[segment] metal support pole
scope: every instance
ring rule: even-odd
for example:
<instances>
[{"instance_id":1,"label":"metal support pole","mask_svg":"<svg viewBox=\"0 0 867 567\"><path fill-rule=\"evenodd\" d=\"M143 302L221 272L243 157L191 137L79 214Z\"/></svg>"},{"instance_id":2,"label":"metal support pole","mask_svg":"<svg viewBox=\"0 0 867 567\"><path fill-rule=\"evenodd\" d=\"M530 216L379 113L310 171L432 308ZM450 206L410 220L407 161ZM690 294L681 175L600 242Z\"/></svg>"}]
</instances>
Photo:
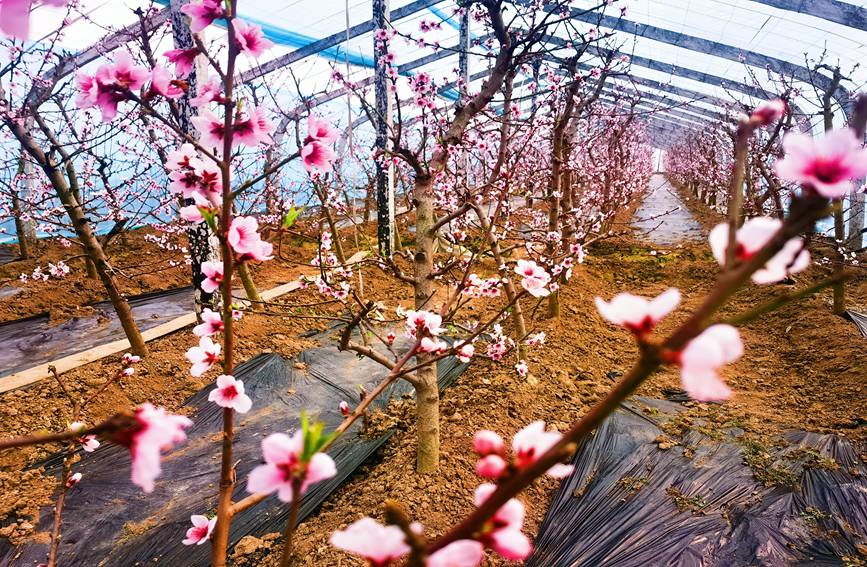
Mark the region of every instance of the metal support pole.
<instances>
[{"instance_id":1,"label":"metal support pole","mask_svg":"<svg viewBox=\"0 0 867 567\"><path fill-rule=\"evenodd\" d=\"M391 156L386 153L390 147L389 136L392 126L392 100L389 94L386 62L383 56L387 53L388 45L387 41L378 40L374 34L375 79L376 148L386 161L387 165L383 168L382 159L377 161L376 180L378 235L379 252L381 256L390 257L394 248L394 224L395 210L394 169L391 163ZM388 30L390 21L389 0L373 0L372 5L375 30Z\"/></svg>"},{"instance_id":2,"label":"metal support pole","mask_svg":"<svg viewBox=\"0 0 867 567\"><path fill-rule=\"evenodd\" d=\"M460 82L459 91L461 98L460 105L464 104L468 95L470 78L469 61L469 52L471 47L469 25L470 25L469 6L464 6L461 13L459 32L459 80ZM465 147L461 152L458 163L457 170L458 183L462 180L467 188L470 186L469 155Z\"/></svg>"}]
</instances>

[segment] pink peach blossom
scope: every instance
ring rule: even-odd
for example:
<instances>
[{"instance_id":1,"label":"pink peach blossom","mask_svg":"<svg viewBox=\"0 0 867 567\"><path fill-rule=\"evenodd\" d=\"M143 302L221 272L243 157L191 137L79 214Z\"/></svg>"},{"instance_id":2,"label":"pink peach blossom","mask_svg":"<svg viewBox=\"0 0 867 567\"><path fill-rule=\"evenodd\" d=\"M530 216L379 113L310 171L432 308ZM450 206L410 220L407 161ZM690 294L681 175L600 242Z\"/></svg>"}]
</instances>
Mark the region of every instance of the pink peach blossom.
<instances>
[{"instance_id":1,"label":"pink peach blossom","mask_svg":"<svg viewBox=\"0 0 867 567\"><path fill-rule=\"evenodd\" d=\"M198 159L198 154L194 146L189 143L184 143L179 148L168 153L166 164L166 168L171 171L182 169L194 169L193 161Z\"/></svg>"},{"instance_id":2,"label":"pink peach blossom","mask_svg":"<svg viewBox=\"0 0 867 567\"><path fill-rule=\"evenodd\" d=\"M210 519L203 515L192 515L190 519L193 526L187 530L185 539L181 541L183 545L201 545L209 540L216 524L216 517Z\"/></svg>"},{"instance_id":3,"label":"pink peach blossom","mask_svg":"<svg viewBox=\"0 0 867 567\"><path fill-rule=\"evenodd\" d=\"M33 0L3 0L0 4L0 31L9 36L21 39L27 39L29 34L29 29L30 11Z\"/></svg>"},{"instance_id":4,"label":"pink peach blossom","mask_svg":"<svg viewBox=\"0 0 867 567\"><path fill-rule=\"evenodd\" d=\"M312 114L308 116L308 137L304 140L304 144L316 141L325 144L333 144L338 138L339 132L326 120Z\"/></svg>"},{"instance_id":5,"label":"pink peach blossom","mask_svg":"<svg viewBox=\"0 0 867 567\"><path fill-rule=\"evenodd\" d=\"M409 553L410 549L406 542L405 535L399 527L391 525L386 526L369 517L365 517L351 524L344 530L335 531L331 536L329 542L335 547L364 558L370 562L372 567L387 567L392 561Z\"/></svg>"},{"instance_id":6,"label":"pink peach blossom","mask_svg":"<svg viewBox=\"0 0 867 567\"><path fill-rule=\"evenodd\" d=\"M298 431L291 436L281 433L271 434L262 441L262 448L265 464L258 466L250 473L247 483L247 491L256 494L267 494L276 492L279 499L284 502L290 502L296 497L292 485L294 479L300 477L302 481L300 497L311 484L333 477L337 471L334 461L326 453L316 452L307 464L301 461L304 441L302 431Z\"/></svg>"},{"instance_id":7,"label":"pink peach blossom","mask_svg":"<svg viewBox=\"0 0 867 567\"><path fill-rule=\"evenodd\" d=\"M213 78L199 87L197 96L190 99L190 104L197 108L214 101L218 101L222 99L222 85L217 78Z\"/></svg>"},{"instance_id":8,"label":"pink peach blossom","mask_svg":"<svg viewBox=\"0 0 867 567\"><path fill-rule=\"evenodd\" d=\"M116 52L113 64L104 64L97 69L96 73L92 76L80 71L76 76L78 91L76 102L77 107L83 109L99 106L104 123L110 121L116 116L118 103L130 99L131 92L139 90L151 75L151 71L144 67L134 65L131 55L127 51L120 50Z\"/></svg>"},{"instance_id":9,"label":"pink peach blossom","mask_svg":"<svg viewBox=\"0 0 867 567\"><path fill-rule=\"evenodd\" d=\"M100 443L94 435L87 435L79 440L82 446L82 449L86 452L92 452L96 450L100 445Z\"/></svg>"},{"instance_id":10,"label":"pink peach blossom","mask_svg":"<svg viewBox=\"0 0 867 567\"><path fill-rule=\"evenodd\" d=\"M788 108L786 102L781 99L775 99L764 102L754 109L751 115L752 120L763 126L771 124L781 119L787 112Z\"/></svg>"},{"instance_id":11,"label":"pink peach blossom","mask_svg":"<svg viewBox=\"0 0 867 567\"><path fill-rule=\"evenodd\" d=\"M238 256L240 261L251 260L269 260L274 247L269 243L262 240L258 232L258 221L253 217L235 217L231 223L228 238L229 244Z\"/></svg>"},{"instance_id":12,"label":"pink peach blossom","mask_svg":"<svg viewBox=\"0 0 867 567\"><path fill-rule=\"evenodd\" d=\"M113 65L103 65L97 71L96 76L100 83L104 85L113 85L118 89L123 89L133 91L140 89L151 75L147 67L135 65L130 53L123 50L116 52Z\"/></svg>"},{"instance_id":13,"label":"pink peach blossom","mask_svg":"<svg viewBox=\"0 0 867 567\"><path fill-rule=\"evenodd\" d=\"M223 274L224 266L222 262L218 261L206 261L201 264L202 273L205 277L201 285L203 290L207 293L214 293L218 290L223 279Z\"/></svg>"},{"instance_id":14,"label":"pink peach blossom","mask_svg":"<svg viewBox=\"0 0 867 567\"><path fill-rule=\"evenodd\" d=\"M186 352L185 357L192 365L190 372L192 376L196 377L200 376L206 372L219 360L220 356L221 346L213 342L211 338L207 336L200 337L199 345L192 347Z\"/></svg>"},{"instance_id":15,"label":"pink peach blossom","mask_svg":"<svg viewBox=\"0 0 867 567\"><path fill-rule=\"evenodd\" d=\"M180 216L184 221L194 223L200 223L204 221L201 211L198 206L194 205L190 205L179 208L179 212Z\"/></svg>"},{"instance_id":16,"label":"pink peach blossom","mask_svg":"<svg viewBox=\"0 0 867 567\"><path fill-rule=\"evenodd\" d=\"M22 40L29 39L29 34L30 14L33 4L38 4L33 0L3 0L0 3L0 32L12 37ZM70 0L45 0L41 3L56 6L65 6Z\"/></svg>"},{"instance_id":17,"label":"pink peach blossom","mask_svg":"<svg viewBox=\"0 0 867 567\"><path fill-rule=\"evenodd\" d=\"M169 61L175 65L175 74L179 77L185 78L191 74L195 63L195 60L199 52L198 48L193 48L189 49L173 49L162 53Z\"/></svg>"},{"instance_id":18,"label":"pink peach blossom","mask_svg":"<svg viewBox=\"0 0 867 567\"><path fill-rule=\"evenodd\" d=\"M795 237L786 242L783 248L762 267L752 275L752 280L758 284L773 283L784 279L791 274L802 271L810 265L810 255L800 237ZM782 221L776 218L766 217L755 217L746 220L736 234L736 244L735 259L742 261L748 260L768 243L782 227ZM720 265L725 265L729 236L729 223L720 223L709 233L709 240L713 255Z\"/></svg>"},{"instance_id":19,"label":"pink peach blossom","mask_svg":"<svg viewBox=\"0 0 867 567\"><path fill-rule=\"evenodd\" d=\"M480 542L465 539L455 541L432 554L428 557L425 563L426 567L477 567L484 558L484 547Z\"/></svg>"},{"instance_id":20,"label":"pink peach blossom","mask_svg":"<svg viewBox=\"0 0 867 567\"><path fill-rule=\"evenodd\" d=\"M547 296L550 292L546 287L550 281L550 276L545 269L537 265L536 262L520 259L517 263L515 271L521 278L521 286L532 295L537 298Z\"/></svg>"},{"instance_id":21,"label":"pink peach blossom","mask_svg":"<svg viewBox=\"0 0 867 567\"><path fill-rule=\"evenodd\" d=\"M233 376L224 374L219 376L216 381L216 388L211 391L208 399L221 407L235 410L240 413L246 413L251 409L252 401L245 393L243 382L234 378Z\"/></svg>"},{"instance_id":22,"label":"pink peach blossom","mask_svg":"<svg viewBox=\"0 0 867 567\"><path fill-rule=\"evenodd\" d=\"M199 115L191 117L191 121L200 133L200 141L203 146L222 149L224 144L225 130L225 124L224 120L216 116L212 111L206 109L200 111Z\"/></svg>"},{"instance_id":23,"label":"pink peach blossom","mask_svg":"<svg viewBox=\"0 0 867 567\"><path fill-rule=\"evenodd\" d=\"M422 330L422 335L436 336L446 331L442 326L442 317L435 313L423 310L415 311L411 310L406 312L406 321L405 326L407 334L410 338L416 338L418 330Z\"/></svg>"},{"instance_id":24,"label":"pink peach blossom","mask_svg":"<svg viewBox=\"0 0 867 567\"><path fill-rule=\"evenodd\" d=\"M514 464L518 469L525 468L536 461L562 438L562 434L555 431L546 431L545 421L535 421L516 433L512 441L512 448L514 455ZM557 464L548 469L547 474L555 478L562 478L569 475L574 467L570 465Z\"/></svg>"},{"instance_id":25,"label":"pink peach blossom","mask_svg":"<svg viewBox=\"0 0 867 567\"><path fill-rule=\"evenodd\" d=\"M459 360L464 363L469 363L474 355L475 351L474 345L470 343L465 343L456 349L456 355Z\"/></svg>"},{"instance_id":26,"label":"pink peach blossom","mask_svg":"<svg viewBox=\"0 0 867 567\"><path fill-rule=\"evenodd\" d=\"M840 198L853 190L851 180L867 175L867 153L851 128L830 131L822 138L813 138L806 134L788 133L783 140L785 158L777 161L775 165L776 172L783 180L797 183L827 198Z\"/></svg>"},{"instance_id":27,"label":"pink peach blossom","mask_svg":"<svg viewBox=\"0 0 867 567\"><path fill-rule=\"evenodd\" d=\"M83 477L82 472L75 472L77 473L70 474L67 479L65 484L68 489L79 483Z\"/></svg>"},{"instance_id":28,"label":"pink peach blossom","mask_svg":"<svg viewBox=\"0 0 867 567\"><path fill-rule=\"evenodd\" d=\"M123 366L130 366L135 364L141 361L141 357L128 353L123 354L121 362Z\"/></svg>"},{"instance_id":29,"label":"pink peach blossom","mask_svg":"<svg viewBox=\"0 0 867 567\"><path fill-rule=\"evenodd\" d=\"M250 111L248 116L242 119L237 119L233 125L234 134L233 145L242 144L253 147L263 144L267 145L273 143L270 133L274 131L274 126L261 108L255 107Z\"/></svg>"},{"instance_id":30,"label":"pink peach blossom","mask_svg":"<svg viewBox=\"0 0 867 567\"><path fill-rule=\"evenodd\" d=\"M219 312L215 312L208 308L205 308L201 315L202 323L193 328L193 332L196 336L203 337L209 337L219 332L223 331L224 325L221 314Z\"/></svg>"},{"instance_id":31,"label":"pink peach blossom","mask_svg":"<svg viewBox=\"0 0 867 567\"><path fill-rule=\"evenodd\" d=\"M418 350L422 352L435 353L440 354L448 350L448 344L441 340L435 338L425 337L420 340Z\"/></svg>"},{"instance_id":32,"label":"pink peach blossom","mask_svg":"<svg viewBox=\"0 0 867 567\"><path fill-rule=\"evenodd\" d=\"M508 465L501 455L494 454L490 454L477 461L475 468L476 473L480 476L488 479L495 480L499 478L507 468Z\"/></svg>"},{"instance_id":33,"label":"pink peach blossom","mask_svg":"<svg viewBox=\"0 0 867 567\"><path fill-rule=\"evenodd\" d=\"M184 96L184 90L179 82L173 78L169 71L163 67L159 65L153 68L152 73L151 85L150 89L152 93L174 99Z\"/></svg>"},{"instance_id":34,"label":"pink peach blossom","mask_svg":"<svg viewBox=\"0 0 867 567\"><path fill-rule=\"evenodd\" d=\"M305 169L310 173L317 172L323 172L329 169L336 156L333 150L319 142L313 140L302 147L301 155Z\"/></svg>"},{"instance_id":35,"label":"pink peach blossom","mask_svg":"<svg viewBox=\"0 0 867 567\"><path fill-rule=\"evenodd\" d=\"M260 26L249 23L239 19L233 19L232 24L234 29L235 39L241 52L256 58L260 56L275 44L266 38Z\"/></svg>"},{"instance_id":36,"label":"pink peach blossom","mask_svg":"<svg viewBox=\"0 0 867 567\"><path fill-rule=\"evenodd\" d=\"M481 430L476 432L473 438L473 448L475 452L481 456L485 456L491 454L502 454L505 445L501 436L494 431L486 430Z\"/></svg>"},{"instance_id":37,"label":"pink peach blossom","mask_svg":"<svg viewBox=\"0 0 867 567\"><path fill-rule=\"evenodd\" d=\"M611 323L626 327L639 337L643 337L650 333L660 321L677 307L681 298L679 290L672 288L651 300L628 293L621 293L617 295L608 303L599 297L595 298L596 307L602 317Z\"/></svg>"},{"instance_id":38,"label":"pink peach blossom","mask_svg":"<svg viewBox=\"0 0 867 567\"><path fill-rule=\"evenodd\" d=\"M700 401L718 401L728 399L732 392L718 374L718 369L739 359L743 353L743 344L736 328L726 324L717 324L709 327L688 343L679 356L682 384L687 393L693 398Z\"/></svg>"},{"instance_id":39,"label":"pink peach blossom","mask_svg":"<svg viewBox=\"0 0 867 567\"><path fill-rule=\"evenodd\" d=\"M192 2L181 7L181 11L191 18L190 29L193 33L199 33L212 24L214 20L224 18L226 14L223 8L221 0L202 0Z\"/></svg>"},{"instance_id":40,"label":"pink peach blossom","mask_svg":"<svg viewBox=\"0 0 867 567\"><path fill-rule=\"evenodd\" d=\"M92 452L100 446L100 444L95 435L87 435L77 439L78 443L81 444L82 448L85 452ZM85 430L86 428L85 424L80 422L74 422L70 424L69 429L73 431Z\"/></svg>"},{"instance_id":41,"label":"pink peach blossom","mask_svg":"<svg viewBox=\"0 0 867 567\"><path fill-rule=\"evenodd\" d=\"M121 432L110 439L114 442L130 449L132 464L132 482L148 493L153 491L155 479L161 474L160 453L165 451L186 440L185 429L191 426L192 422L186 417L167 413L164 408L155 407L149 403L144 403L135 410L136 426L130 430Z\"/></svg>"},{"instance_id":42,"label":"pink peach blossom","mask_svg":"<svg viewBox=\"0 0 867 567\"><path fill-rule=\"evenodd\" d=\"M532 551L532 543L522 531L524 520L525 511L523 503L513 498L508 501L485 523L479 540L485 545L493 549L507 560L521 561L527 558ZM475 505L479 506L490 497L497 488L492 484L482 484L475 490Z\"/></svg>"}]
</instances>

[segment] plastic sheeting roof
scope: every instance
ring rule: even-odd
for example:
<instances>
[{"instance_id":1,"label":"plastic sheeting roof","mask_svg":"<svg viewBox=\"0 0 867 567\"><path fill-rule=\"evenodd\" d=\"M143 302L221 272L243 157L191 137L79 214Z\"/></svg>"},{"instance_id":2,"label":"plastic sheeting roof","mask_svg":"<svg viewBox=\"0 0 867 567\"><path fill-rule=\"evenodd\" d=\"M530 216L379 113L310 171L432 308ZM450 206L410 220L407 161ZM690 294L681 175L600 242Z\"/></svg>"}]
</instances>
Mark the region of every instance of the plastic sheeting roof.
<instances>
[{"instance_id":1,"label":"plastic sheeting roof","mask_svg":"<svg viewBox=\"0 0 867 567\"><path fill-rule=\"evenodd\" d=\"M720 112L721 101L738 101L747 105L778 92L772 77L779 73L801 78L794 84L801 89L795 102L804 114L813 115L818 109L818 96L806 82L812 69L824 57L824 63L840 67L846 79L837 95L837 105L845 105L850 93L860 91L867 82L867 67L857 65L867 56L867 2L831 0L620 0L607 8L599 32L615 32L620 51L632 57L631 73L636 77L640 91L651 95L646 106L663 110L658 123L669 128L699 126L709 112ZM333 66L345 72L345 58L351 63L350 78L358 82L372 74L373 50L371 0L240 0L240 16L261 24L269 37L278 44L257 63L267 70L287 54L304 54L291 63L291 76L283 66L251 84L265 84L272 91L289 89L295 97L295 80L305 97L335 86L329 82ZM142 0L83 0L80 11L88 17L79 17L69 25L61 44L72 52L85 49L93 39L136 20L133 9L153 7L161 10L168 0L153 3ZM417 35L421 20L443 23L439 31L425 34L425 39L450 48L458 44L457 0L391 0L392 23L399 31ZM432 55L431 47L421 47L397 38L391 48L405 72L427 71L436 79L455 80L456 54ZM34 32L48 32L60 22L62 11L42 9L47 14L34 19ZM488 61L482 48L472 48L470 74L485 70ZM572 0L575 14L599 4L596 0ZM575 25L587 29L593 27L593 17L576 17ZM483 36L486 32L478 22L470 22L471 35ZM247 72L256 75L255 62L247 62ZM219 40L224 32L214 30L208 38ZM819 80L828 80L829 71L819 70ZM346 42L347 22L353 36ZM625 16L620 18L620 6L628 8ZM843 113L836 112L836 121L843 121ZM594 61L588 58L583 62L592 66ZM416 67L418 60L429 61Z\"/></svg>"}]
</instances>

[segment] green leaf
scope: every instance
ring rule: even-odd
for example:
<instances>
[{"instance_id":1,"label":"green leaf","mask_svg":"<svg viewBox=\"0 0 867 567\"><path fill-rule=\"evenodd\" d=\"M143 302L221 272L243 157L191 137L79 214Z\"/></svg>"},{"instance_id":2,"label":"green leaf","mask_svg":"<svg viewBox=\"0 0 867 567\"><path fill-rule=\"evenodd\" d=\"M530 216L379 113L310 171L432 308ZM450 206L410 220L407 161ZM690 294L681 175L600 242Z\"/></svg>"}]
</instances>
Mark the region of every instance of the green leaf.
<instances>
[{"instance_id":1,"label":"green leaf","mask_svg":"<svg viewBox=\"0 0 867 567\"><path fill-rule=\"evenodd\" d=\"M334 439L338 435L334 432L326 434L324 432L325 424L318 420L311 422L305 410L301 412L301 425L303 441L303 447L301 457L302 462L309 463L313 456Z\"/></svg>"},{"instance_id":2,"label":"green leaf","mask_svg":"<svg viewBox=\"0 0 867 567\"><path fill-rule=\"evenodd\" d=\"M293 205L284 217L283 219L282 226L283 229L287 229L291 228L294 224L298 217L304 209L305 207L297 208Z\"/></svg>"},{"instance_id":3,"label":"green leaf","mask_svg":"<svg viewBox=\"0 0 867 567\"><path fill-rule=\"evenodd\" d=\"M216 221L216 212L205 208L199 207L199 210L205 221L213 232L216 233L218 232Z\"/></svg>"}]
</instances>

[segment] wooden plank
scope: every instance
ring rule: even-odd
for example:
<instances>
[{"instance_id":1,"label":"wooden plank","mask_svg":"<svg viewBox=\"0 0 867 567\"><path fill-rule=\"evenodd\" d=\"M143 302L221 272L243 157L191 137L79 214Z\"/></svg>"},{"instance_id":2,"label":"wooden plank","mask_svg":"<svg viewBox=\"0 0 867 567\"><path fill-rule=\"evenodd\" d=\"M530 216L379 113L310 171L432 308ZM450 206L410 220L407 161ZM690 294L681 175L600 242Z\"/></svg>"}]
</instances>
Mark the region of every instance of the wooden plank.
<instances>
[{"instance_id":1,"label":"wooden plank","mask_svg":"<svg viewBox=\"0 0 867 567\"><path fill-rule=\"evenodd\" d=\"M59 374L63 373L86 364L97 361L108 356L129 350L130 344L128 340L122 339L105 344L49 362L38 365L4 377L0 378L0 393L22 388L38 382L49 376L49 366L54 366ZM165 336L196 323L195 313L189 313L142 332L142 336L146 342ZM265 291L261 293L262 298L267 301L286 294L299 288L301 284L296 280ZM357 264L367 256L367 252L358 252L347 260L347 265Z\"/></svg>"}]
</instances>

